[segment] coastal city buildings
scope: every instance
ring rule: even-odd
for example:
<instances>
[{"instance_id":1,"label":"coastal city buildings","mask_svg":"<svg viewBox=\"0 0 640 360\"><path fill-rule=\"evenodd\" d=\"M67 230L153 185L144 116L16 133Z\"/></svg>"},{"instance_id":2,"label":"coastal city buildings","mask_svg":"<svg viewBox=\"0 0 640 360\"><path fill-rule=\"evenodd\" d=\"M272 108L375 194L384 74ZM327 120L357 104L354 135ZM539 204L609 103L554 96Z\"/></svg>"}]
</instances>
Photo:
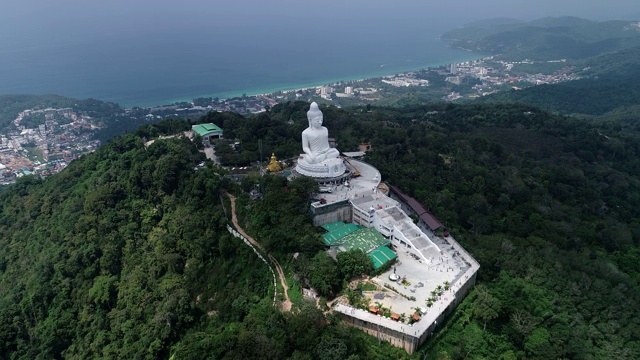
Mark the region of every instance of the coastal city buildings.
<instances>
[{"instance_id":1,"label":"coastal city buildings","mask_svg":"<svg viewBox=\"0 0 640 360\"><path fill-rule=\"evenodd\" d=\"M93 139L93 135L100 127L97 121L88 116L76 113L72 108L48 108L44 109L27 109L19 113L13 121L12 128L0 137L0 184L8 184L23 176L33 174L44 177L60 171L71 161L81 155L95 150L99 145L99 141Z\"/></svg>"},{"instance_id":2,"label":"coastal city buildings","mask_svg":"<svg viewBox=\"0 0 640 360\"><path fill-rule=\"evenodd\" d=\"M566 63L565 59L538 61L525 60L511 62L499 61L490 56L482 59L451 64L444 66L386 76L379 78L355 80L302 89L282 91L259 97L281 102L300 100L309 101L331 102L337 106L361 105L402 95L404 88L417 87L415 95L421 93L430 98L438 98L445 101L455 101L466 97L471 99L489 95L501 90L546 84L577 80L583 77L572 65L558 66L547 72L533 72L525 68L530 65L539 66L543 69L545 64L562 65ZM344 87L344 92L336 92L339 87Z\"/></svg>"},{"instance_id":3,"label":"coastal city buildings","mask_svg":"<svg viewBox=\"0 0 640 360\"><path fill-rule=\"evenodd\" d=\"M408 73L407 72L406 76L391 76L385 77L381 80L383 83L398 87L422 86L428 86L430 81L422 79L418 79L413 76L416 74Z\"/></svg>"}]
</instances>

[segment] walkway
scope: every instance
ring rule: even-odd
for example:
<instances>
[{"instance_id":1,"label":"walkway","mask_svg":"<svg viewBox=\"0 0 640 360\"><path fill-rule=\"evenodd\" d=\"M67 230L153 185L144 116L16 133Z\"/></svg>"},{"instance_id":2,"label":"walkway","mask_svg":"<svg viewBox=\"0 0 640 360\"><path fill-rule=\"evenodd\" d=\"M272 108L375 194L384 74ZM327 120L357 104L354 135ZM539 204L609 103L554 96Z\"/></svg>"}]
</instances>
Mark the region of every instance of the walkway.
<instances>
[{"instance_id":1,"label":"walkway","mask_svg":"<svg viewBox=\"0 0 640 360\"><path fill-rule=\"evenodd\" d=\"M238 232L244 236L252 244L264 252L275 266L284 292L285 301L281 305L281 310L286 312L291 310L292 304L288 295L288 286L282 268L276 259L271 255L267 253L260 243L259 243L245 232L240 226L237 220L235 202L236 197L230 194L231 193L226 193L230 200L231 204L232 218L232 222L236 228Z\"/></svg>"}]
</instances>

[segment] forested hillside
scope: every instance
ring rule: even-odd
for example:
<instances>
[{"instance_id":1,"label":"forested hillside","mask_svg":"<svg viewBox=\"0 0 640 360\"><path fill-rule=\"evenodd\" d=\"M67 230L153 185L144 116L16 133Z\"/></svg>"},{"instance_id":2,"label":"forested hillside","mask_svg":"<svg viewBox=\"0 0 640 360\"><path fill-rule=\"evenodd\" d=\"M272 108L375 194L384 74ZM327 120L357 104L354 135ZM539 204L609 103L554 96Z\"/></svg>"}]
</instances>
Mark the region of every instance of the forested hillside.
<instances>
[{"instance_id":1,"label":"forested hillside","mask_svg":"<svg viewBox=\"0 0 640 360\"><path fill-rule=\"evenodd\" d=\"M273 285L268 267L246 245L226 232L228 208L223 207L224 190L238 191L236 186L223 180L224 171L211 165L196 167L205 157L194 144L183 138L159 140L145 148L143 140L180 132L189 127L187 121L166 121L113 140L95 152L73 162L61 173L42 181L32 177L23 178L0 194L0 359L83 359L98 358L121 359L197 359L210 358L249 359L315 358L340 359L359 354L368 359L402 358L403 352L387 345L371 347L375 340L326 318L312 305L294 313L282 314L272 305ZM269 247L278 254L295 248L304 255L305 247L290 241L285 248L276 242ZM311 225L307 223L314 245L306 248L314 254L319 249L320 240ZM305 213L288 213L280 207L279 215L306 219ZM279 198L285 202L306 203L307 197L298 198ZM282 183L273 183L273 192L282 191Z\"/></svg>"},{"instance_id":2,"label":"forested hillside","mask_svg":"<svg viewBox=\"0 0 640 360\"><path fill-rule=\"evenodd\" d=\"M211 296L203 279L227 282L225 278L209 278L206 273L218 271L238 273L237 265L215 261L220 255L211 241L231 241L223 230L225 221L218 198L219 180L209 168L195 174L192 169L203 157L188 140L157 141L146 150L139 136L129 135L117 139L92 154L75 161L61 174L42 181L27 176L2 194L1 236L0 355L15 358L92 358L97 357L126 358L166 356L167 346L180 337L198 319L200 311L193 300L199 290L207 298ZM239 293L264 295L264 289L258 262L241 276L258 278L253 287L238 285L219 287L232 298Z\"/></svg>"},{"instance_id":3,"label":"forested hillside","mask_svg":"<svg viewBox=\"0 0 640 360\"><path fill-rule=\"evenodd\" d=\"M66 170L43 181L27 176L0 193L0 358L171 358L246 358L344 359L397 358L404 353L324 316L313 304L286 314L272 307L273 283L268 268L243 243L228 234L229 210L224 191L239 194L240 215L246 226L286 268L312 274L313 281L326 283L329 296L340 290L344 270L322 257L320 238L305 214L308 184L272 177L257 180L265 199L252 203L244 193L257 185L250 178L239 186L224 179L225 170L209 164L197 167L204 157L193 143L181 138L156 141L145 149L143 140L188 129L187 121L167 121L115 139L97 151L72 162ZM359 142L371 142L372 150L365 159L379 168L384 179L415 196L434 212L481 263L478 286L419 353L441 359L516 358L634 359L639 357L640 249L640 128L636 122L586 120L553 115L531 106L486 104L476 105L440 105L402 108L323 108L325 123L343 151L354 150ZM262 139L265 157L275 150L280 158L299 154L299 138L308 104L299 102L274 106L269 112L247 118L227 113L212 114L197 121L212 121L225 128L226 137L239 139L241 147L224 155L229 163L253 162L258 159L257 142ZM312 273L330 274L334 273L338 283Z\"/></svg>"},{"instance_id":4,"label":"forested hillside","mask_svg":"<svg viewBox=\"0 0 640 360\"><path fill-rule=\"evenodd\" d=\"M76 110L84 112L91 116L108 117L109 115L123 111L120 106L114 103L101 101L89 98L82 100L56 95L0 95L0 132L11 126L12 122L18 115L22 111L28 109L62 108L71 107Z\"/></svg>"},{"instance_id":5,"label":"forested hillside","mask_svg":"<svg viewBox=\"0 0 640 360\"><path fill-rule=\"evenodd\" d=\"M579 115L603 115L613 111L640 104L640 89L636 85L640 80L640 70L634 70L604 79L600 78L588 78L559 84L534 86L519 90L508 90L482 98L482 102L502 103L511 102L536 105L548 110L555 111L566 114Z\"/></svg>"},{"instance_id":6,"label":"forested hillside","mask_svg":"<svg viewBox=\"0 0 640 360\"><path fill-rule=\"evenodd\" d=\"M373 143L375 150L369 158L389 180L417 196L454 231L482 265L478 288L430 345L432 355L444 351L453 358L483 357L492 358L637 358L640 354L640 345L633 334L638 331L640 314L636 305L640 299L640 269L638 260L640 239L640 134L638 124L600 123L550 115L530 107L493 105L443 108L438 115L426 115L425 109L405 109L390 132L393 137L379 137Z\"/></svg>"},{"instance_id":7,"label":"forested hillside","mask_svg":"<svg viewBox=\"0 0 640 360\"><path fill-rule=\"evenodd\" d=\"M444 105L398 109L384 108L342 110L324 108L327 127L345 152L360 142L371 142L373 150L365 158L380 169L384 179L399 186L418 198L446 224L481 263L479 285L424 351L442 358L567 358L590 359L614 357L632 359L640 356L640 345L633 336L639 329L637 304L640 300L640 222L640 128L636 122L587 120L549 114L533 106L484 104L480 105ZM278 124L273 130L285 134L306 121L298 116L308 104L296 103L275 106L271 114L240 120L234 134L244 141L243 130L256 128L268 117ZM297 120L291 126L284 123L290 117ZM285 140L274 137L277 143Z\"/></svg>"},{"instance_id":8,"label":"forested hillside","mask_svg":"<svg viewBox=\"0 0 640 360\"><path fill-rule=\"evenodd\" d=\"M576 66L582 69L583 79L556 84L534 86L519 90L508 90L481 98L480 102L499 103L513 102L538 106L544 109L567 114L597 117L603 120L621 119L619 114L628 113L626 119L634 119L633 112L629 113L629 108L640 105L640 90L637 85L640 81L640 47L633 47L579 61Z\"/></svg>"}]
</instances>

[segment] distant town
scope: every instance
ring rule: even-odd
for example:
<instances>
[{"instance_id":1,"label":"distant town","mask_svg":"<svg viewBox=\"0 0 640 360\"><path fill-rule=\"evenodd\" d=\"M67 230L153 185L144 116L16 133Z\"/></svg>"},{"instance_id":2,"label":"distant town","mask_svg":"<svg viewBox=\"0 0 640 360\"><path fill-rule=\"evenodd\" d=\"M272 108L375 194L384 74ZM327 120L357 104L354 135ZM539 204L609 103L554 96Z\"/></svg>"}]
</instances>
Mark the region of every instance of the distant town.
<instances>
[{"instance_id":1,"label":"distant town","mask_svg":"<svg viewBox=\"0 0 640 360\"><path fill-rule=\"evenodd\" d=\"M442 100L450 102L465 98L472 99L493 94L498 91L508 89L519 90L528 86L557 83L582 78L575 71L575 67L568 65L550 73L527 73L513 68L542 63L529 60L515 62L493 61L493 56L478 60L452 64L442 67L404 73L380 78L357 81L346 85L343 92L339 92L339 84L328 85L309 90L299 90L295 92L296 99L304 98L310 101L317 100L318 96L323 100L341 103L341 99L350 99L352 103L348 102L343 105L353 105L367 103L374 101L384 101L386 97L395 97L399 91L392 88L431 87L430 91L424 91L424 99L433 101ZM567 64L565 59L544 61L545 64ZM282 95L276 94L276 99L294 100L287 93Z\"/></svg>"},{"instance_id":2,"label":"distant town","mask_svg":"<svg viewBox=\"0 0 640 360\"><path fill-rule=\"evenodd\" d=\"M73 109L69 108L56 109L49 108L45 109L27 109L21 112L13 122L14 129L8 131L0 136L0 183L5 184L14 182L17 178L27 175L34 174L44 177L60 171L72 160L85 153L93 151L99 146L99 141L93 139L92 135L99 127L91 117L77 114Z\"/></svg>"},{"instance_id":3,"label":"distant town","mask_svg":"<svg viewBox=\"0 0 640 360\"><path fill-rule=\"evenodd\" d=\"M545 84L553 84L582 78L579 71L564 59L541 61L524 60L511 62L496 60L492 56L481 59L432 68L376 78L347 81L299 89L278 91L270 94L237 97L228 99L208 98L197 98L191 103L182 103L168 107L158 107L164 110L173 109L177 115L182 112L230 111L245 115L263 112L280 103L296 100L332 104L339 107L378 103L394 106L394 100L409 92L423 94L423 101L454 101L466 98L471 99L489 95L505 89L519 90L526 87Z\"/></svg>"},{"instance_id":4,"label":"distant town","mask_svg":"<svg viewBox=\"0 0 640 360\"><path fill-rule=\"evenodd\" d=\"M578 70L563 59L544 61L523 60L514 62L499 61L490 56L482 59L376 78L341 82L300 89L280 91L269 94L236 97L228 99L208 98L197 98L192 101L154 107L125 109L108 117L138 124L157 121L168 117L194 118L212 111L228 111L246 115L261 113L280 103L297 100L330 104L340 107L371 104L394 106L409 94L420 102L446 101L451 102L482 97L504 90L519 90L526 87L544 84L551 84L580 79L582 69ZM97 148L101 142L95 138L98 131L109 125L99 116L92 117L81 111L73 108L47 108L43 109L24 109L13 121L13 125L0 136L0 184L8 184L23 176L33 174L43 177L59 172L72 160Z\"/></svg>"}]
</instances>

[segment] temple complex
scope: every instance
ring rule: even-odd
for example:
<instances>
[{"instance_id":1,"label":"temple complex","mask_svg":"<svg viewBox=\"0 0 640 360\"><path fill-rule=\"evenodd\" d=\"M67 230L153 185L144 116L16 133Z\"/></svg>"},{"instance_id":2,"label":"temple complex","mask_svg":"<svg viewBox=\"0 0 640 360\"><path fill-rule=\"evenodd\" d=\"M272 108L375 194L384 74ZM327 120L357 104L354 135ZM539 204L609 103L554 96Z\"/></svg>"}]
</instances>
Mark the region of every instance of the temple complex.
<instances>
[{"instance_id":1,"label":"temple complex","mask_svg":"<svg viewBox=\"0 0 640 360\"><path fill-rule=\"evenodd\" d=\"M322 187L310 209L314 225L323 227L327 232L323 238L328 250L334 253L357 248L368 254L377 270L384 272L368 280L377 286L377 290L362 293L370 302L395 311L385 317L378 307L362 308L341 299L334 304L333 311L339 313L345 322L395 346L402 347L411 353L418 349L460 302L475 284L479 264L443 227L442 223L419 202L396 187L383 184L379 170L364 161L346 156L342 158L337 150L329 146L327 129L321 126L323 118L317 104L313 103L308 113L309 127L302 134L303 153L299 157L294 176L312 176Z\"/></svg>"}]
</instances>

